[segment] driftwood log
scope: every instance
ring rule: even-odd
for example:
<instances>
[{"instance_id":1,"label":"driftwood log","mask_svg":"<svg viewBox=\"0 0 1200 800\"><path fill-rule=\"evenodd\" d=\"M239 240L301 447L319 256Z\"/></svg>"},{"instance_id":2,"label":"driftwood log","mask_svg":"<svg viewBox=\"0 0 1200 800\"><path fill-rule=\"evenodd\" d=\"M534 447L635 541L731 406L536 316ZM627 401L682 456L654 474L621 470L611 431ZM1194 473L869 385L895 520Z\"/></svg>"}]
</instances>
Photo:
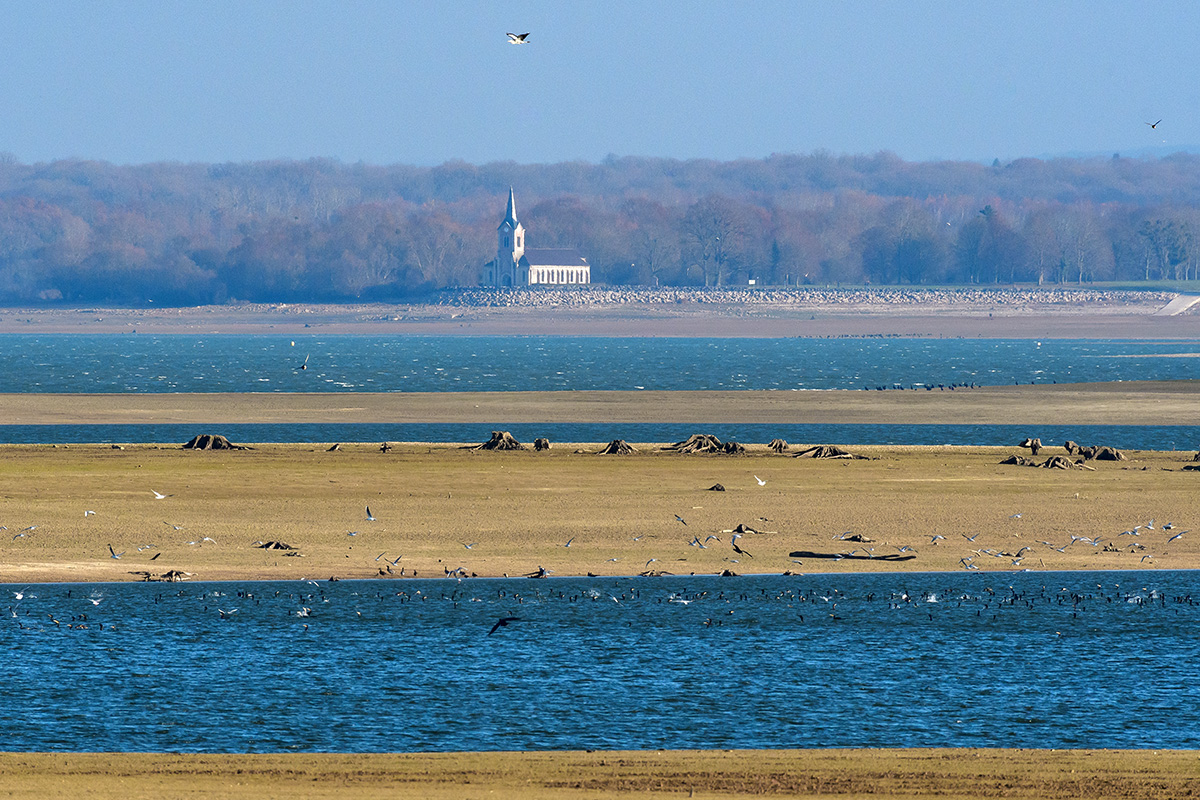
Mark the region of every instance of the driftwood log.
<instances>
[{"instance_id":1,"label":"driftwood log","mask_svg":"<svg viewBox=\"0 0 1200 800\"><path fill-rule=\"evenodd\" d=\"M243 450L248 448L231 443L227 438L221 435L209 435L208 434L195 436L183 445L183 449L204 450Z\"/></svg>"},{"instance_id":2,"label":"driftwood log","mask_svg":"<svg viewBox=\"0 0 1200 800\"><path fill-rule=\"evenodd\" d=\"M999 462L1002 465L1031 466L1037 466L1036 462L1022 455L1012 455Z\"/></svg>"},{"instance_id":3,"label":"driftwood log","mask_svg":"<svg viewBox=\"0 0 1200 800\"><path fill-rule=\"evenodd\" d=\"M490 440L481 444L470 448L476 450L501 450L505 451L514 450L522 450L527 449L507 431L493 431Z\"/></svg>"},{"instance_id":4,"label":"driftwood log","mask_svg":"<svg viewBox=\"0 0 1200 800\"><path fill-rule=\"evenodd\" d=\"M1040 438L1026 438L1018 445L1021 447L1030 449L1031 455L1036 456L1038 455L1042 446Z\"/></svg>"},{"instance_id":5,"label":"driftwood log","mask_svg":"<svg viewBox=\"0 0 1200 800\"><path fill-rule=\"evenodd\" d=\"M612 441L601 450L598 454L605 455L609 455L613 454L622 455L627 455L635 453L636 449L620 438Z\"/></svg>"}]
</instances>

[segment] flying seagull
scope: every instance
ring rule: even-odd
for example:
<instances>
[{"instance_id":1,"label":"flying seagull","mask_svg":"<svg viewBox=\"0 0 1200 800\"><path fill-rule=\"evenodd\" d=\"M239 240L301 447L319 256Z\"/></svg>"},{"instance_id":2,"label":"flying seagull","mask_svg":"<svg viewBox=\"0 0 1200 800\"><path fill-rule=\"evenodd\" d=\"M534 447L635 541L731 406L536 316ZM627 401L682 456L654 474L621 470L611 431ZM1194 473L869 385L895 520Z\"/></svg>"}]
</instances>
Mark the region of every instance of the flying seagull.
<instances>
[{"instance_id":1,"label":"flying seagull","mask_svg":"<svg viewBox=\"0 0 1200 800\"><path fill-rule=\"evenodd\" d=\"M307 370L307 365L311 354L306 354L305 358L302 364L297 368L300 370Z\"/></svg>"},{"instance_id":2,"label":"flying seagull","mask_svg":"<svg viewBox=\"0 0 1200 800\"><path fill-rule=\"evenodd\" d=\"M366 521L375 521L374 517L371 513L369 506L366 506Z\"/></svg>"},{"instance_id":3,"label":"flying seagull","mask_svg":"<svg viewBox=\"0 0 1200 800\"><path fill-rule=\"evenodd\" d=\"M676 514L675 519L681 523L686 526L687 524L685 520L680 516Z\"/></svg>"},{"instance_id":4,"label":"flying seagull","mask_svg":"<svg viewBox=\"0 0 1200 800\"><path fill-rule=\"evenodd\" d=\"M530 34L529 32L518 34L508 32L506 35L510 44L518 45L527 43L527 38Z\"/></svg>"},{"instance_id":5,"label":"flying seagull","mask_svg":"<svg viewBox=\"0 0 1200 800\"><path fill-rule=\"evenodd\" d=\"M506 627L512 622L521 621L521 618L517 617L500 617L487 634L489 636L495 633L499 628Z\"/></svg>"},{"instance_id":6,"label":"flying seagull","mask_svg":"<svg viewBox=\"0 0 1200 800\"><path fill-rule=\"evenodd\" d=\"M1156 129L1158 124L1159 124L1164 120L1160 119L1159 120L1153 123L1147 122L1145 123L1153 129Z\"/></svg>"},{"instance_id":7,"label":"flying seagull","mask_svg":"<svg viewBox=\"0 0 1200 800\"><path fill-rule=\"evenodd\" d=\"M756 475L753 476L757 482L759 486L764 486L766 482L766 481L761 479Z\"/></svg>"},{"instance_id":8,"label":"flying seagull","mask_svg":"<svg viewBox=\"0 0 1200 800\"><path fill-rule=\"evenodd\" d=\"M151 490L157 500L165 499L174 495L169 495L160 493L155 490Z\"/></svg>"},{"instance_id":9,"label":"flying seagull","mask_svg":"<svg viewBox=\"0 0 1200 800\"><path fill-rule=\"evenodd\" d=\"M119 559L125 554L123 550L121 553L116 553L112 547L109 543L108 548L110 552L110 557L113 559Z\"/></svg>"}]
</instances>

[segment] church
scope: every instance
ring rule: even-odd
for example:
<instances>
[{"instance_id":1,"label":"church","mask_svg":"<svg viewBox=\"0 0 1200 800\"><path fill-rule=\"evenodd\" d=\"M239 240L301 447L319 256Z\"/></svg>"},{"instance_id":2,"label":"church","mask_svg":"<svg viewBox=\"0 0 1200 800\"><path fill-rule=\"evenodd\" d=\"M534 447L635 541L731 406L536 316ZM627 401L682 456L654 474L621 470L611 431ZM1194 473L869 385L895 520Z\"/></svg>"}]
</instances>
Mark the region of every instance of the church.
<instances>
[{"instance_id":1,"label":"church","mask_svg":"<svg viewBox=\"0 0 1200 800\"><path fill-rule=\"evenodd\" d=\"M498 227L498 245L496 258L485 266L482 278L483 285L498 287L509 287L542 285L553 286L571 286L591 284L590 266L575 248L525 248L525 230L516 217L514 192L511 188L505 217Z\"/></svg>"}]
</instances>

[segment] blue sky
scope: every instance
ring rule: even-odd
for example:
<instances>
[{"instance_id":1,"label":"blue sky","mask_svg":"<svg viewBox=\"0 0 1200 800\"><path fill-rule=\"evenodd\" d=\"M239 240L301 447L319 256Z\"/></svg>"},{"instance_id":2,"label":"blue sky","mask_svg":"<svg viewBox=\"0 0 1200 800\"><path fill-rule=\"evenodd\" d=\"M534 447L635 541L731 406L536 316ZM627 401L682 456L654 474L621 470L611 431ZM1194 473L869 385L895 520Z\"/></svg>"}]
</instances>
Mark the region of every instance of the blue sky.
<instances>
[{"instance_id":1,"label":"blue sky","mask_svg":"<svg viewBox=\"0 0 1200 800\"><path fill-rule=\"evenodd\" d=\"M772 2L645 1L411 3L376 0L245 2L71 2L11 0L0 5L0 148L27 163L79 156L125 164L159 161L214 162L320 157L375 164L597 161L608 155L728 159L826 150L837 154L891 151L908 160L990 159L1183 147L1200 143L1200 2ZM532 32L525 47L506 44L505 31ZM1144 124L1163 118L1157 131Z\"/></svg>"}]
</instances>

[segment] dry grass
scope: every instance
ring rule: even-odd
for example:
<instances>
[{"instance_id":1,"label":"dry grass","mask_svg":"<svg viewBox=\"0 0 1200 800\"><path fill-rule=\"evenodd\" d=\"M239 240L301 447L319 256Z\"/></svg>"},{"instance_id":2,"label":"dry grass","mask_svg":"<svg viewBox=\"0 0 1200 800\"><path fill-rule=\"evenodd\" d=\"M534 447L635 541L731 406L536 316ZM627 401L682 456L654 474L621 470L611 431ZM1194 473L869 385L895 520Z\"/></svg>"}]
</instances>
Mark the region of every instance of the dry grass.
<instances>
[{"instance_id":1,"label":"dry grass","mask_svg":"<svg viewBox=\"0 0 1200 800\"><path fill-rule=\"evenodd\" d=\"M1019 567L1038 570L1188 568L1200 567L1200 533L1168 544L1160 526L1173 521L1178 531L1194 524L1197 473L1182 470L1191 454L1134 452L1131 461L1095 463L1095 471L1063 471L998 465L1014 448L930 447L862 447L866 461L814 461L777 455L758 444L745 456L674 455L643 444L633 456L595 456L598 446L556 445L550 452L475 452L451 445L400 445L386 454L375 445L348 445L336 453L315 445L275 444L241 452L191 452L167 446L0 446L0 494L7 534L0 542L0 580L15 582L62 580L130 580L134 571L184 570L199 579L330 577L363 578L379 576L378 553L402 557L394 576L439 577L457 566L480 576L518 575L542 566L558 574L636 574L649 567L679 573L962 569L964 557L985 570L1015 569L1012 557L988 555L1029 549ZM901 563L878 560L790 560L790 551L897 553L902 546L916 549L917 558ZM735 559L726 531L741 523L766 532L739 541L755 557ZM304 557L290 557L252 545L276 539L297 546ZM1073 536L1104 537L1118 552L1077 542L1058 552ZM1117 534L1153 519L1159 528L1136 537ZM860 545L833 539L849 530L873 540ZM721 538L704 549L688 545L692 536ZM30 524L38 527L24 538L9 538ZM726 492L706 491L719 481ZM109 543L123 558L109 558ZM151 490L171 495L157 501Z\"/></svg>"}]
</instances>

